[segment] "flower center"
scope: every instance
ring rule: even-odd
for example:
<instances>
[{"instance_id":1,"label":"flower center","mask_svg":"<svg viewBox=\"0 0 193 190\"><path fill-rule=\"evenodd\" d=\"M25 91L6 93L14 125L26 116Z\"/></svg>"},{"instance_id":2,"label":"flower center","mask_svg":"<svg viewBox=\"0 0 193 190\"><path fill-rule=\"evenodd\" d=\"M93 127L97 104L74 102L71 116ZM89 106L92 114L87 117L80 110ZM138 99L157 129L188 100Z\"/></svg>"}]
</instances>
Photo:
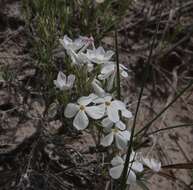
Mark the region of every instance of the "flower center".
<instances>
[{"instance_id":1,"label":"flower center","mask_svg":"<svg viewBox=\"0 0 193 190\"><path fill-rule=\"evenodd\" d=\"M114 128L112 129L113 133L117 133L119 130L116 128Z\"/></svg>"},{"instance_id":2,"label":"flower center","mask_svg":"<svg viewBox=\"0 0 193 190\"><path fill-rule=\"evenodd\" d=\"M105 103L106 106L110 106L111 104L111 102L107 101Z\"/></svg>"},{"instance_id":3,"label":"flower center","mask_svg":"<svg viewBox=\"0 0 193 190\"><path fill-rule=\"evenodd\" d=\"M80 110L83 111L85 110L85 107L82 105L80 105Z\"/></svg>"}]
</instances>

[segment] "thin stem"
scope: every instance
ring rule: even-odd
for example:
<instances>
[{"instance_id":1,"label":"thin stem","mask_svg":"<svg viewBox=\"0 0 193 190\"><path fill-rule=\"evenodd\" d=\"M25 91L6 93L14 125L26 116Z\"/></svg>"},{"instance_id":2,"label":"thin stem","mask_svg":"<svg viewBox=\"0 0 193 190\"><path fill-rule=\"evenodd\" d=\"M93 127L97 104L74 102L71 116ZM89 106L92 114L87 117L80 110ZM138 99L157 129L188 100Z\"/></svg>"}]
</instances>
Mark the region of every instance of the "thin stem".
<instances>
[{"instance_id":1,"label":"thin stem","mask_svg":"<svg viewBox=\"0 0 193 190\"><path fill-rule=\"evenodd\" d=\"M176 125L164 128L156 130L152 132L147 133L147 135L152 135L157 133L163 131L174 129L184 127L193 127L193 123L189 123L191 124L186 124Z\"/></svg>"},{"instance_id":2,"label":"thin stem","mask_svg":"<svg viewBox=\"0 0 193 190\"><path fill-rule=\"evenodd\" d=\"M147 62L145 69L145 73L143 78L142 85L139 96L137 104L137 106L133 122L133 125L131 131L131 135L129 143L129 146L127 151L126 160L124 166L123 173L122 171L121 184L121 190L125 190L126 189L126 185L127 175L130 159L130 157L132 150L132 146L134 139L135 128L136 126L137 117L140 105L143 93L145 84L147 80L149 73L149 68L153 51L154 46L157 34L157 32L156 32L152 39L152 44L151 42L150 50Z\"/></svg>"},{"instance_id":3,"label":"thin stem","mask_svg":"<svg viewBox=\"0 0 193 190\"><path fill-rule=\"evenodd\" d=\"M153 122L159 118L163 113L175 103L178 99L179 98L183 95L186 91L187 90L193 85L193 80L191 81L190 82L177 96L166 106L166 107L162 109L162 111L158 114L148 123L140 130L134 135L136 136L142 133L142 132L146 133L147 131L153 123Z\"/></svg>"}]
</instances>

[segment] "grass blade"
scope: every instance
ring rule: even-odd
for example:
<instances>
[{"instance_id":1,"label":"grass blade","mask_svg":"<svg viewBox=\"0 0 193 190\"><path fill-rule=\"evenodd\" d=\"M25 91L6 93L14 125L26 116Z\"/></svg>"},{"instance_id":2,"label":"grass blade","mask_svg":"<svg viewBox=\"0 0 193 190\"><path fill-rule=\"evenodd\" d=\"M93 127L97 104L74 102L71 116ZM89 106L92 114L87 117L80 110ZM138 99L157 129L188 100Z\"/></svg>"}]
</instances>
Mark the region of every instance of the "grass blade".
<instances>
[{"instance_id":1,"label":"grass blade","mask_svg":"<svg viewBox=\"0 0 193 190\"><path fill-rule=\"evenodd\" d=\"M193 80L191 80L189 84L182 90L181 91L166 107L162 109L162 111L158 114L148 123L140 130L134 135L136 136L142 133L142 132L146 133L151 125L152 125L154 121L155 121L167 110L186 92L193 84Z\"/></svg>"},{"instance_id":2,"label":"grass blade","mask_svg":"<svg viewBox=\"0 0 193 190\"><path fill-rule=\"evenodd\" d=\"M193 123L189 123L191 124L186 124L176 125L164 128L156 130L152 132L147 133L147 135L151 135L155 134L159 132L165 131L178 128L187 127L193 127Z\"/></svg>"}]
</instances>

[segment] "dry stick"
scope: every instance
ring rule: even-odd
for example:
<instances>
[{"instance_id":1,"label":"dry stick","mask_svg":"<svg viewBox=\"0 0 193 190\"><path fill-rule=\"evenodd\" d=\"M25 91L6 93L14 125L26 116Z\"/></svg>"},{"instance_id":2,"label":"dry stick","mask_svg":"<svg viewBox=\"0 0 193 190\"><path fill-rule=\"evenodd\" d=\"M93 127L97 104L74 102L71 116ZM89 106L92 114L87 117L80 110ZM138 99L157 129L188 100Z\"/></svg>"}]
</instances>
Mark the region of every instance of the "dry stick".
<instances>
[{"instance_id":1,"label":"dry stick","mask_svg":"<svg viewBox=\"0 0 193 190\"><path fill-rule=\"evenodd\" d=\"M193 127L193 123L189 123L191 124L184 124L171 126L160 129L147 133L148 136L151 135L155 134L159 132L167 131L168 130L180 128L185 127Z\"/></svg>"},{"instance_id":2,"label":"dry stick","mask_svg":"<svg viewBox=\"0 0 193 190\"><path fill-rule=\"evenodd\" d=\"M182 163L167 165L165 165L160 168L165 169L193 169L193 162L188 162L190 163Z\"/></svg>"},{"instance_id":3,"label":"dry stick","mask_svg":"<svg viewBox=\"0 0 193 190\"><path fill-rule=\"evenodd\" d=\"M158 56L161 58L166 56L175 49L182 44L190 39L190 38L193 34L193 27L191 27L187 35L180 40L176 43L170 47L164 50L164 52L160 55L159 56L160 53L160 49L159 52L155 52L154 56L153 54L154 57Z\"/></svg>"},{"instance_id":4,"label":"dry stick","mask_svg":"<svg viewBox=\"0 0 193 190\"><path fill-rule=\"evenodd\" d=\"M192 10L193 8L193 3L192 1L188 1L190 2L187 2L184 6L176 8L175 10L174 8L174 12L181 11L181 15L183 13L187 13L187 12ZM131 29L136 26L144 22L144 18L141 18L137 20L134 24L130 23L129 23L125 26L119 29L118 32L122 32L120 31L124 30L124 27L128 29ZM152 16L150 20L149 21L150 25L153 22L155 22L157 18L156 16ZM168 16L170 12L171 11L168 11L164 13L163 14L161 17L162 18L164 18Z\"/></svg>"},{"instance_id":5,"label":"dry stick","mask_svg":"<svg viewBox=\"0 0 193 190\"><path fill-rule=\"evenodd\" d=\"M184 94L184 91L185 93L187 89L188 90L193 84L193 80L191 80L191 81L178 95L164 108L163 108L161 112L157 115L148 123L140 130L134 135L136 136L142 133L142 132L146 133L149 128L153 123L153 122L159 118L167 109L175 103L178 99L179 98Z\"/></svg>"},{"instance_id":6,"label":"dry stick","mask_svg":"<svg viewBox=\"0 0 193 190\"><path fill-rule=\"evenodd\" d=\"M192 190L185 182L180 179L169 174L164 172L158 172L157 174L160 176L167 178L167 180L170 179L173 181L177 181L183 185L185 189L186 187L186 190Z\"/></svg>"}]
</instances>

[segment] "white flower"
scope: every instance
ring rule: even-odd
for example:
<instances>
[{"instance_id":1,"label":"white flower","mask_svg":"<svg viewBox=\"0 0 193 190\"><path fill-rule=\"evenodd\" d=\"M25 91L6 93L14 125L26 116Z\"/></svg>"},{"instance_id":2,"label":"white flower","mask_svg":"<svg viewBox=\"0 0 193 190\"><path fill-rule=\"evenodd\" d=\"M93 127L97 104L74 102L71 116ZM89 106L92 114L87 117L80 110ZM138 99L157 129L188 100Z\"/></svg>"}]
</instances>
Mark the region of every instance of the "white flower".
<instances>
[{"instance_id":1,"label":"white flower","mask_svg":"<svg viewBox=\"0 0 193 190\"><path fill-rule=\"evenodd\" d=\"M110 50L106 52L105 51L103 48L104 47L99 47L96 49L92 49L94 50L87 49L86 56L91 62L98 64L108 63L114 54L114 52Z\"/></svg>"},{"instance_id":2,"label":"white flower","mask_svg":"<svg viewBox=\"0 0 193 190\"><path fill-rule=\"evenodd\" d=\"M101 74L98 77L98 79L103 80L108 79L107 84L107 89L108 91L112 89L114 80L115 80L117 72L117 67L115 63L113 62L105 64L104 64L101 70ZM119 65L120 73L121 77L126 78L128 77L128 75L126 71L127 69L124 65L120 64Z\"/></svg>"},{"instance_id":3,"label":"white flower","mask_svg":"<svg viewBox=\"0 0 193 190\"><path fill-rule=\"evenodd\" d=\"M131 118L132 116L131 112L127 110L125 104L122 102L118 100L112 100L112 96L108 95L104 96L106 97L100 97L93 100L94 103L99 104L103 104L105 105L104 108L109 119L110 120L115 123L119 121L120 119L119 115L119 111L121 111L122 116L126 117L127 118Z\"/></svg>"},{"instance_id":4,"label":"white flower","mask_svg":"<svg viewBox=\"0 0 193 190\"><path fill-rule=\"evenodd\" d=\"M68 53L72 61L72 65L82 65L87 64L87 61L88 63L86 56L85 58L84 54L80 53L77 53L73 50L69 50Z\"/></svg>"},{"instance_id":5,"label":"white flower","mask_svg":"<svg viewBox=\"0 0 193 190\"><path fill-rule=\"evenodd\" d=\"M81 130L85 129L88 126L89 122L87 115L94 119L99 119L103 117L104 115L104 105L92 106L88 106L92 101L92 96L88 96L86 97L84 96L80 98L77 101L78 104L70 103L66 106L64 113L65 117L70 118L75 117L73 121L73 125L76 129Z\"/></svg>"},{"instance_id":6,"label":"white flower","mask_svg":"<svg viewBox=\"0 0 193 190\"><path fill-rule=\"evenodd\" d=\"M127 184L134 184L136 181L136 175L135 173L144 171L143 170L143 165L135 159L135 154L133 151L130 157L130 162L127 173ZM124 166L125 160L125 156L123 160L120 156L115 156L111 162L111 163L113 167L111 168L109 172L110 176L114 179L119 179L121 176Z\"/></svg>"},{"instance_id":7,"label":"white flower","mask_svg":"<svg viewBox=\"0 0 193 190\"><path fill-rule=\"evenodd\" d=\"M108 116L106 119L105 117L102 121L102 126L105 128L112 128L114 124L115 126L115 127L121 130L125 130L126 129L126 125L120 120L115 123L110 120L109 120Z\"/></svg>"},{"instance_id":8,"label":"white flower","mask_svg":"<svg viewBox=\"0 0 193 190\"><path fill-rule=\"evenodd\" d=\"M86 49L92 42L93 44L93 39L91 36L90 38L81 36L73 41L74 40L70 39L66 34L63 38L64 39L59 39L59 40L61 44L67 51L68 52L70 50L76 51L79 50L84 47L84 50L86 45Z\"/></svg>"},{"instance_id":9,"label":"white flower","mask_svg":"<svg viewBox=\"0 0 193 190\"><path fill-rule=\"evenodd\" d=\"M126 130L125 131L121 131L117 128L112 128L111 130L110 128L110 133L101 139L101 140L100 144L106 147L111 145L115 139L115 141L116 147L121 150L127 148L128 141L130 140L130 132Z\"/></svg>"},{"instance_id":10,"label":"white flower","mask_svg":"<svg viewBox=\"0 0 193 190\"><path fill-rule=\"evenodd\" d=\"M55 86L61 90L67 90L72 88L75 80L75 75L70 74L67 78L66 75L62 72L60 71L57 76L57 80L54 80L54 82Z\"/></svg>"},{"instance_id":11,"label":"white flower","mask_svg":"<svg viewBox=\"0 0 193 190\"><path fill-rule=\"evenodd\" d=\"M141 160L143 164L147 166L147 167L151 169L155 172L159 172L161 168L161 162L158 161L152 158L142 157Z\"/></svg>"},{"instance_id":12,"label":"white flower","mask_svg":"<svg viewBox=\"0 0 193 190\"><path fill-rule=\"evenodd\" d=\"M85 41L80 37L74 40L74 41L71 39L66 35L62 38L64 39L59 39L59 40L63 47L67 50L71 50L76 51L82 48L87 42Z\"/></svg>"}]
</instances>

